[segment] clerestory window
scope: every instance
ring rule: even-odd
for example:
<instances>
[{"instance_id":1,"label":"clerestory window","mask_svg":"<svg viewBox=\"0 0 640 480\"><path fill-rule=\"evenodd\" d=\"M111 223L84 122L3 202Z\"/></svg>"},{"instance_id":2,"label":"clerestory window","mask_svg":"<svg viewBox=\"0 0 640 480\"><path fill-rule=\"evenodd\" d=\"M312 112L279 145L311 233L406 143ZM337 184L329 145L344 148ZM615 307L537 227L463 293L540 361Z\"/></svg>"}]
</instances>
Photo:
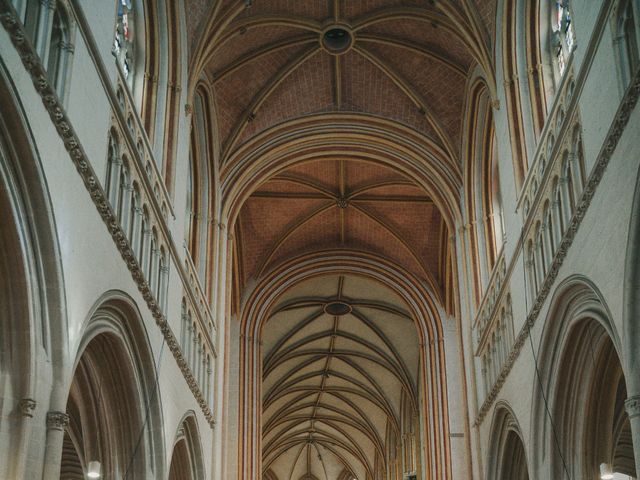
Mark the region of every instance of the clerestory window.
<instances>
[{"instance_id":1,"label":"clerestory window","mask_svg":"<svg viewBox=\"0 0 640 480\"><path fill-rule=\"evenodd\" d=\"M125 78L130 86L132 85L134 60L134 46L133 39L134 33L133 29L134 21L134 9L131 0L117 0L117 14L112 53L116 58Z\"/></svg>"},{"instance_id":2,"label":"clerestory window","mask_svg":"<svg viewBox=\"0 0 640 480\"><path fill-rule=\"evenodd\" d=\"M637 6L633 0L623 0L619 2L614 19L614 43L616 47L619 65L619 70L623 89L626 89L632 78L640 63L639 35L637 17Z\"/></svg>"},{"instance_id":3,"label":"clerestory window","mask_svg":"<svg viewBox=\"0 0 640 480\"><path fill-rule=\"evenodd\" d=\"M564 75L568 61L573 51L575 44L575 39L570 10L569 0L556 0L555 9L552 25L554 54L557 68L560 79Z\"/></svg>"}]
</instances>

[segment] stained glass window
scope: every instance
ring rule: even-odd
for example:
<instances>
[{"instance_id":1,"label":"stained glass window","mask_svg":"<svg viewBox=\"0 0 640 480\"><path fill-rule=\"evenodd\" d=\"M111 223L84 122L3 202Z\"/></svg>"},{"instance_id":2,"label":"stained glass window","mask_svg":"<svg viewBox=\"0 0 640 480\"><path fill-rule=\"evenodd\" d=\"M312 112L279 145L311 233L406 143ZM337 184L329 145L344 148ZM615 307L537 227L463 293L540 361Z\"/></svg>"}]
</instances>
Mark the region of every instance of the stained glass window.
<instances>
[{"instance_id":1,"label":"stained glass window","mask_svg":"<svg viewBox=\"0 0 640 480\"><path fill-rule=\"evenodd\" d=\"M574 35L571 15L568 0L556 0L553 30L555 55L560 76L564 74L567 61L571 54L574 46Z\"/></svg>"},{"instance_id":2,"label":"stained glass window","mask_svg":"<svg viewBox=\"0 0 640 480\"><path fill-rule=\"evenodd\" d=\"M122 69L125 78L129 79L132 74L133 60L133 17L134 13L131 0L117 0L117 18L112 52L117 59L119 64Z\"/></svg>"}]
</instances>

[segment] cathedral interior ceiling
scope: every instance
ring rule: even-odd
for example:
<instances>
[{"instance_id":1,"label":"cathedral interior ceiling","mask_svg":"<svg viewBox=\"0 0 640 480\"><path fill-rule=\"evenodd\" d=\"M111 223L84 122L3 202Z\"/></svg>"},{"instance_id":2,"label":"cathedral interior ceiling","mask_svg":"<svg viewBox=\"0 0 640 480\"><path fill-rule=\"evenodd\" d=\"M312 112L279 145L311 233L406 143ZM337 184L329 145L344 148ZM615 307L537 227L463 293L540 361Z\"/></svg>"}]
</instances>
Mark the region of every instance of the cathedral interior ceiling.
<instances>
[{"instance_id":1,"label":"cathedral interior ceiling","mask_svg":"<svg viewBox=\"0 0 640 480\"><path fill-rule=\"evenodd\" d=\"M317 0L254 0L248 9L243 2L225 0L206 6L206 2L191 0L188 7L199 14L189 16L189 45L193 78L206 86L215 102L215 132L221 182L230 182L234 169L251 168L242 158L259 157L262 148L280 149L273 140L299 119L319 119L308 131L351 114L355 122L368 118L389 121L415 133L425 153L419 161L441 165L432 171L451 172L452 184L458 182L467 83L475 68L492 73L491 39L494 31L495 1L470 0L427 2L420 0L369 0L365 1ZM417 408L419 349L415 326L403 301L388 289L362 277L339 274L307 280L291 287L276 304L262 333L262 472L265 479L369 478L391 456L389 450L400 436L403 400ZM273 168L255 184L239 212L233 229L235 310L239 310L249 288L271 275L284 262L332 251L353 251L386 259L419 280L442 306L451 277L452 260L442 194L432 191L392 164L343 147L342 153L328 153L313 161L296 160ZM344 300L345 315L334 315L326 305ZM304 139L294 147L304 156Z\"/></svg>"}]
</instances>

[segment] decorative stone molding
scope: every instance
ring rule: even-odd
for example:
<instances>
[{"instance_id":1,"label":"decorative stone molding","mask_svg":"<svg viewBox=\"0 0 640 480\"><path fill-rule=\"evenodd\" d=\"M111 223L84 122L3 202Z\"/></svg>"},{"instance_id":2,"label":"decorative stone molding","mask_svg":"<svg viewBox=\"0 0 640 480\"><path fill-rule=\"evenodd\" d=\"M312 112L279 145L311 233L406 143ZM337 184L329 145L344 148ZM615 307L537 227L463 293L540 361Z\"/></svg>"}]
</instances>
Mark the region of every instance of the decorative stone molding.
<instances>
[{"instance_id":1,"label":"decorative stone molding","mask_svg":"<svg viewBox=\"0 0 640 480\"><path fill-rule=\"evenodd\" d=\"M18 407L20 414L24 417L32 418L37 404L35 400L28 398L20 400Z\"/></svg>"},{"instance_id":2,"label":"decorative stone molding","mask_svg":"<svg viewBox=\"0 0 640 480\"><path fill-rule=\"evenodd\" d=\"M625 400L625 408L627 412L630 419L640 417L640 395L636 395L629 398Z\"/></svg>"},{"instance_id":3,"label":"decorative stone molding","mask_svg":"<svg viewBox=\"0 0 640 480\"><path fill-rule=\"evenodd\" d=\"M595 194L597 188L628 122L631 113L636 106L640 93L640 68L635 73L631 83L627 90L606 136L591 173L586 183L576 210L557 250L550 268L541 286L523 327L517 337L508 359L491 391L483 403L474 422L474 426L480 425L489 411L507 377L520 353L530 331L538 317L555 281L560 268L563 262ZM632 402L628 401L630 405L637 405L638 397L632 397L636 401ZM627 404L627 411L631 408Z\"/></svg>"},{"instance_id":4,"label":"decorative stone molding","mask_svg":"<svg viewBox=\"0 0 640 480\"><path fill-rule=\"evenodd\" d=\"M94 170L55 90L48 80L46 72L33 46L27 39L23 26L9 0L0 0L0 21L10 37L13 45L20 57L59 135L63 141L66 149L105 224L164 337L187 383L211 428L215 425L212 413L196 381L192 371L187 366L177 340L170 328L152 292L132 249L127 237L110 205L109 199L101 185ZM48 412L46 425L50 428L63 428L68 422L68 416L61 412ZM183 278L183 284L188 284Z\"/></svg>"},{"instance_id":5,"label":"decorative stone molding","mask_svg":"<svg viewBox=\"0 0 640 480\"><path fill-rule=\"evenodd\" d=\"M63 431L69 424L70 419L68 414L63 412L55 411L48 411L46 418L46 423L47 429L51 429L56 430Z\"/></svg>"}]
</instances>

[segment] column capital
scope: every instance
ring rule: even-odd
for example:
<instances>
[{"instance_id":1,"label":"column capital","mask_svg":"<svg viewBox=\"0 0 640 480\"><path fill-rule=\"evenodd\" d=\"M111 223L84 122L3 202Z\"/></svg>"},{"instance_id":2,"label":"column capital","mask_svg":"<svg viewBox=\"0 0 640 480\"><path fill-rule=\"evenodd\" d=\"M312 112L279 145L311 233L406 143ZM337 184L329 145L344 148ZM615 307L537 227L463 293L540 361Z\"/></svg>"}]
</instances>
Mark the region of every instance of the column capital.
<instances>
[{"instance_id":1,"label":"column capital","mask_svg":"<svg viewBox=\"0 0 640 480\"><path fill-rule=\"evenodd\" d=\"M21 415L24 417L32 418L37 404L35 400L28 398L24 398L19 401L18 407Z\"/></svg>"},{"instance_id":2,"label":"column capital","mask_svg":"<svg viewBox=\"0 0 640 480\"><path fill-rule=\"evenodd\" d=\"M47 429L51 429L63 431L65 427L69 426L69 415L64 412L54 411L48 411L47 414L46 421Z\"/></svg>"},{"instance_id":3,"label":"column capital","mask_svg":"<svg viewBox=\"0 0 640 480\"><path fill-rule=\"evenodd\" d=\"M635 417L640 417L640 395L635 395L625 400L625 408L627 412L630 419L637 418Z\"/></svg>"}]
</instances>

